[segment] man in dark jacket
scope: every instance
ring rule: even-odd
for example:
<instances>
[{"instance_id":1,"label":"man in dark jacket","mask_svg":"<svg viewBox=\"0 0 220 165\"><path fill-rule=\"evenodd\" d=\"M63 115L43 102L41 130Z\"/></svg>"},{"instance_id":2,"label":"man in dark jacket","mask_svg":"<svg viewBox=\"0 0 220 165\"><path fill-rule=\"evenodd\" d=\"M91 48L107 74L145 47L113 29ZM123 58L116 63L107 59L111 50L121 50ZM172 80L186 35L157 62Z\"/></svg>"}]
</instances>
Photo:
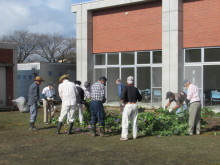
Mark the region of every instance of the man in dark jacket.
<instances>
[{"instance_id":1,"label":"man in dark jacket","mask_svg":"<svg viewBox=\"0 0 220 165\"><path fill-rule=\"evenodd\" d=\"M135 87L134 86L134 78L131 76L130 75L127 79L127 86L125 86L122 92L122 96L121 97L122 101L125 105L124 110L122 116L122 131L120 140L128 140L127 136L128 136L129 118L131 119L133 127L133 139L136 139L137 137L138 127L137 129L137 124L138 108L136 102L142 100L142 96L140 95L139 90Z\"/></svg>"},{"instance_id":2,"label":"man in dark jacket","mask_svg":"<svg viewBox=\"0 0 220 165\"><path fill-rule=\"evenodd\" d=\"M78 90L78 95L76 99L77 106L76 104L76 106L79 112L79 120L81 125L83 121L83 108L84 94L84 90L80 87L81 83L81 81L78 81L78 80L74 82L76 84L77 92Z\"/></svg>"},{"instance_id":3,"label":"man in dark jacket","mask_svg":"<svg viewBox=\"0 0 220 165\"><path fill-rule=\"evenodd\" d=\"M30 85L28 93L28 104L30 111L30 125L29 129L30 131L34 131L38 129L34 126L34 124L35 123L37 116L37 103L39 100L39 86L42 82L43 81L44 81L42 77L38 76L34 79L34 82Z\"/></svg>"}]
</instances>

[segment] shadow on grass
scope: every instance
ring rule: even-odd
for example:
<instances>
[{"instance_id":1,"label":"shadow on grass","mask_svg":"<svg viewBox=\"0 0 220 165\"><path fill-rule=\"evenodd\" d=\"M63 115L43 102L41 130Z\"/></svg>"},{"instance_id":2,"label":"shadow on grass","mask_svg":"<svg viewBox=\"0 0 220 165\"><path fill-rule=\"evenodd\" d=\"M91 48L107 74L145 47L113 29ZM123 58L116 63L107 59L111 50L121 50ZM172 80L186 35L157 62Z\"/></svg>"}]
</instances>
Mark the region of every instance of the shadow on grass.
<instances>
[{"instance_id":1,"label":"shadow on grass","mask_svg":"<svg viewBox=\"0 0 220 165\"><path fill-rule=\"evenodd\" d=\"M43 130L55 128L58 126L47 126L49 127L38 128L38 130Z\"/></svg>"},{"instance_id":2,"label":"shadow on grass","mask_svg":"<svg viewBox=\"0 0 220 165\"><path fill-rule=\"evenodd\" d=\"M220 131L220 126L215 126L211 128L208 128L204 131L207 132Z\"/></svg>"}]
</instances>

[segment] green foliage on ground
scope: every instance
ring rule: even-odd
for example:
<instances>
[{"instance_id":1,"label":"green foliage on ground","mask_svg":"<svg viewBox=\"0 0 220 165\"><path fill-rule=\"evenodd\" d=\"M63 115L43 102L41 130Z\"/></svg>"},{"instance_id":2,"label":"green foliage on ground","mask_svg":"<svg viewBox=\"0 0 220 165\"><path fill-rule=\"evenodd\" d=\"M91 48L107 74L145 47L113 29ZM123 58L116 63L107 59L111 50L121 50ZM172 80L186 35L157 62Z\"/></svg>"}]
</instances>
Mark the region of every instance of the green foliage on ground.
<instances>
[{"instance_id":1,"label":"green foliage on ground","mask_svg":"<svg viewBox=\"0 0 220 165\"><path fill-rule=\"evenodd\" d=\"M153 112L146 112L142 110L144 108L141 108L141 110L138 115L138 129L139 133L143 135L154 136L156 135L161 136L182 135L186 135L188 131L188 119L189 115L188 111L182 111L177 115L176 116L175 112L170 112L166 109L160 108ZM119 133L121 132L122 118L121 114L110 111L107 111L105 123L105 128L107 133ZM90 112L86 107L84 110L84 122L80 125L78 118L76 120L74 124L74 127L75 131L82 132L90 131L91 126L90 125L91 116ZM202 118L203 118L211 116L218 116L219 114L214 113L211 109L207 108L203 108L201 114ZM202 119L201 122L201 127L204 128L207 123ZM51 123L56 124L57 123L57 119L53 119ZM130 123L129 132L131 132L132 125L131 121ZM78 116L78 114L75 115Z\"/></svg>"}]
</instances>

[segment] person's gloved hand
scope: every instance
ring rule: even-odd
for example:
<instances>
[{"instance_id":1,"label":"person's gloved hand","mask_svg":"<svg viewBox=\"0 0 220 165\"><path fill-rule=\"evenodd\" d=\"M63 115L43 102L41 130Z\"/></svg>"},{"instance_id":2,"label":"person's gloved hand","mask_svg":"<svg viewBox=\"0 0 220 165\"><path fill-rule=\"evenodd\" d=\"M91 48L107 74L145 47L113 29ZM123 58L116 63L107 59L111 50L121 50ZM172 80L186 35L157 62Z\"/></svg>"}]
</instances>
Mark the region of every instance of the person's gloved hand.
<instances>
[{"instance_id":1,"label":"person's gloved hand","mask_svg":"<svg viewBox=\"0 0 220 165\"><path fill-rule=\"evenodd\" d=\"M47 100L51 100L51 98L47 97Z\"/></svg>"},{"instance_id":2,"label":"person's gloved hand","mask_svg":"<svg viewBox=\"0 0 220 165\"><path fill-rule=\"evenodd\" d=\"M38 100L37 104L37 108L38 108L42 105L41 104Z\"/></svg>"},{"instance_id":3,"label":"person's gloved hand","mask_svg":"<svg viewBox=\"0 0 220 165\"><path fill-rule=\"evenodd\" d=\"M171 113L173 111L172 108L170 108L167 110Z\"/></svg>"},{"instance_id":4,"label":"person's gloved hand","mask_svg":"<svg viewBox=\"0 0 220 165\"><path fill-rule=\"evenodd\" d=\"M106 102L106 98L104 97L102 101L102 103L105 103Z\"/></svg>"}]
</instances>

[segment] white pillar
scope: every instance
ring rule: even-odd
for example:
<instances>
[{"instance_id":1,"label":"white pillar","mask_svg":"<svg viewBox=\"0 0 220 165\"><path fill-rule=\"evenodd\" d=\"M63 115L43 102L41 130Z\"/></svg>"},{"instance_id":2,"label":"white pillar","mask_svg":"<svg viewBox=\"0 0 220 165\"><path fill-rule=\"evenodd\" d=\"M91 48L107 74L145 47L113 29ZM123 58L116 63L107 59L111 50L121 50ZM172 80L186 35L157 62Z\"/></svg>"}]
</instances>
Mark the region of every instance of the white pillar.
<instances>
[{"instance_id":1,"label":"white pillar","mask_svg":"<svg viewBox=\"0 0 220 165\"><path fill-rule=\"evenodd\" d=\"M76 50L76 60L77 80L80 80L83 84L85 81L89 81L92 82L93 64L92 45L92 16L90 11L88 10L87 9L85 5L78 5L76 9L76 34L76 43L77 41Z\"/></svg>"},{"instance_id":2,"label":"white pillar","mask_svg":"<svg viewBox=\"0 0 220 165\"><path fill-rule=\"evenodd\" d=\"M181 81L183 78L184 61L183 54L183 0L162 0L162 55L163 61L162 68L163 66L162 73L162 94L163 98L162 103L163 107L166 104L167 100L165 100L165 95L167 91L178 92L181 90Z\"/></svg>"}]
</instances>

